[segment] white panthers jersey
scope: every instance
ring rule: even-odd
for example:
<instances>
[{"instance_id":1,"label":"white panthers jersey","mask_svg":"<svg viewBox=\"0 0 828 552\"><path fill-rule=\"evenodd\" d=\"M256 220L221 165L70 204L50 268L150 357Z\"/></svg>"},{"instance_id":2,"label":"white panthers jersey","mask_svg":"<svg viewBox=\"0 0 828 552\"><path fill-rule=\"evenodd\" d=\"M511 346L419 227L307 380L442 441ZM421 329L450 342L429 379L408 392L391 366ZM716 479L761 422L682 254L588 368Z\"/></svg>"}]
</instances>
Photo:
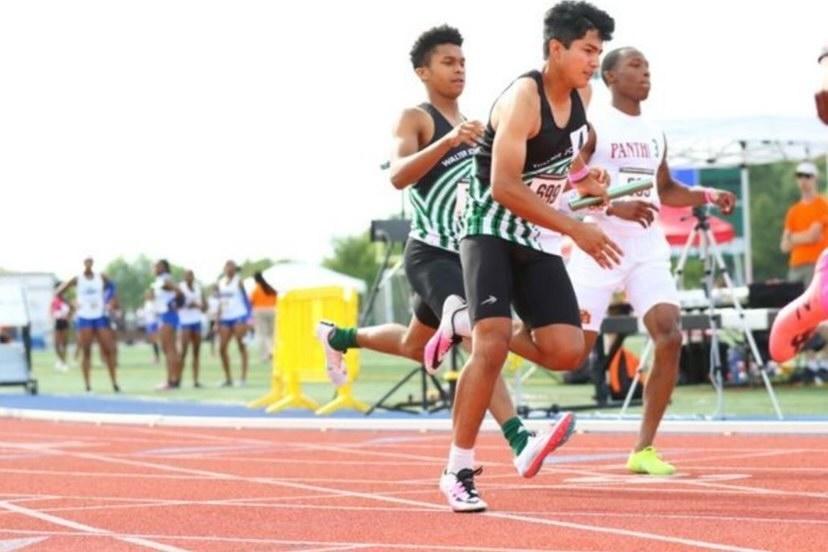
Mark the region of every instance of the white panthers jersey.
<instances>
[{"instance_id":1,"label":"white panthers jersey","mask_svg":"<svg viewBox=\"0 0 828 552\"><path fill-rule=\"evenodd\" d=\"M179 287L184 296L184 307L178 311L180 324L192 324L201 322L202 318L202 290L198 283L194 282L192 291L188 286L186 282L181 282Z\"/></svg>"},{"instance_id":2,"label":"white panthers jersey","mask_svg":"<svg viewBox=\"0 0 828 552\"><path fill-rule=\"evenodd\" d=\"M220 278L218 285L219 289L220 307L220 316L221 320L231 320L240 318L247 315L247 308L245 299L242 294L239 274L237 274L228 281L226 277Z\"/></svg>"},{"instance_id":3,"label":"white panthers jersey","mask_svg":"<svg viewBox=\"0 0 828 552\"><path fill-rule=\"evenodd\" d=\"M611 187L644 179L652 179L653 187L612 201L644 200L660 208L657 178L658 169L664 159L665 151L665 139L662 131L642 116L630 116L609 105L590 113L589 120L595 131L597 139L595 151L590 160L590 165L603 168L609 173ZM655 231L661 232L657 214L654 223L646 230L638 222L625 220L606 214L603 209L588 210L587 220L596 223L610 236L617 233L629 234Z\"/></svg>"},{"instance_id":4,"label":"white panthers jersey","mask_svg":"<svg viewBox=\"0 0 828 552\"><path fill-rule=\"evenodd\" d=\"M93 273L92 277L88 277L82 273L76 279L77 312L76 314L77 318L90 319L95 319L103 317L105 312L104 297L104 284L103 277L98 273Z\"/></svg>"}]
</instances>

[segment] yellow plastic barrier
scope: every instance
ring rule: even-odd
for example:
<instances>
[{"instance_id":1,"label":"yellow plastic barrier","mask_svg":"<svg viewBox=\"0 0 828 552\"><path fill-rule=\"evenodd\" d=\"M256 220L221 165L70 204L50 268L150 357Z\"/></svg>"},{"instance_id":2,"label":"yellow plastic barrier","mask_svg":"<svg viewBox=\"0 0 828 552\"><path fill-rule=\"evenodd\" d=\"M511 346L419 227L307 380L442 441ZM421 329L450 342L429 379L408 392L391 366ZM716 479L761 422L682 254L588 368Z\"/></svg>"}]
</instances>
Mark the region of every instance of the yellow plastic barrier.
<instances>
[{"instance_id":1,"label":"yellow plastic barrier","mask_svg":"<svg viewBox=\"0 0 828 552\"><path fill-rule=\"evenodd\" d=\"M339 409L350 408L365 412L369 406L353 397L351 382L339 388L334 399L322 406L302 392L301 383L328 382L324 351L315 334L316 325L321 320L329 320L341 326L357 326L358 295L352 291L337 287L325 287L289 291L279 297L277 321L274 338L273 370L270 393L248 404L253 408L266 407L267 412L277 412L289 408L307 408L319 415L329 414ZM352 349L344 356L350 382L355 380L359 372L358 349Z\"/></svg>"}]
</instances>

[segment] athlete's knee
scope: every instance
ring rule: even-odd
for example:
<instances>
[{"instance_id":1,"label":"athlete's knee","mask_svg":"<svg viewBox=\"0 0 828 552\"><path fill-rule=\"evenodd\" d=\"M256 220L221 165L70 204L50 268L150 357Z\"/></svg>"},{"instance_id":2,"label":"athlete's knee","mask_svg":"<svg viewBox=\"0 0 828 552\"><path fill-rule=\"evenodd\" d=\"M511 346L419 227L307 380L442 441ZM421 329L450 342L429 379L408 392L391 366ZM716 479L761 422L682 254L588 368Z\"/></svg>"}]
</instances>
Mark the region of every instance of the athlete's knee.
<instances>
[{"instance_id":1,"label":"athlete's knee","mask_svg":"<svg viewBox=\"0 0 828 552\"><path fill-rule=\"evenodd\" d=\"M472 356L482 364L490 369L499 371L501 366L505 363L509 350L509 337L495 334L484 334L479 336L475 335L472 348Z\"/></svg>"},{"instance_id":2,"label":"athlete's knee","mask_svg":"<svg viewBox=\"0 0 828 552\"><path fill-rule=\"evenodd\" d=\"M560 347L554 354L554 361L555 369L565 371L571 371L579 368L582 364L585 356L583 344L581 341L580 345L577 343L568 343Z\"/></svg>"},{"instance_id":3,"label":"athlete's knee","mask_svg":"<svg viewBox=\"0 0 828 552\"><path fill-rule=\"evenodd\" d=\"M678 351L682 345L683 337L679 326L679 322L675 317L669 316L664 316L656 320L652 337L657 347L671 351Z\"/></svg>"}]
</instances>

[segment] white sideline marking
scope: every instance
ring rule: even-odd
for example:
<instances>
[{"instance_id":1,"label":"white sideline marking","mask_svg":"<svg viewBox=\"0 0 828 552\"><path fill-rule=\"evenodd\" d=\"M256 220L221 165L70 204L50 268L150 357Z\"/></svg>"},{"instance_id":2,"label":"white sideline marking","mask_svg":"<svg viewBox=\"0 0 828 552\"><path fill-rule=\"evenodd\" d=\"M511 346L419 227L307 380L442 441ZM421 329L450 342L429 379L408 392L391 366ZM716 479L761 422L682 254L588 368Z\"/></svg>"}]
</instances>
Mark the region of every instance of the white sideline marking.
<instances>
[{"instance_id":1,"label":"white sideline marking","mask_svg":"<svg viewBox=\"0 0 828 552\"><path fill-rule=\"evenodd\" d=\"M382 549L407 550L436 550L474 552L581 552L572 550L554 549L522 549L476 546L472 547L464 546L429 544L424 545L385 543L366 543L327 541L268 539L256 538L177 535L173 536L148 534L139 535L135 534L129 535L125 534L120 536L203 542L220 542L287 545L300 546L331 546L372 547ZM64 531L41 531L39 534L61 536L107 536L105 535L90 535L83 533ZM0 533L23 534L31 534L32 531L5 529L0 529Z\"/></svg>"},{"instance_id":2,"label":"white sideline marking","mask_svg":"<svg viewBox=\"0 0 828 552\"><path fill-rule=\"evenodd\" d=\"M34 537L30 538L7 540L0 540L0 552L12 552L46 540L49 537Z\"/></svg>"},{"instance_id":3,"label":"white sideline marking","mask_svg":"<svg viewBox=\"0 0 828 552\"><path fill-rule=\"evenodd\" d=\"M289 418L267 417L256 418L185 416L167 416L151 414L123 414L41 410L0 407L0 417L65 422L83 422L99 424L116 424L162 426L228 428L313 429L392 430L404 430L417 431L430 430L451 431L451 420L447 418L433 419L414 418L394 419L363 417L365 418ZM748 420L684 420L664 419L659 428L660 434L676 432L701 434L722 433L783 434L807 434L825 436L828 432L828 421ZM640 419L582 419L578 419L578 430L585 432L629 433L638 431ZM535 429L548 427L549 420L529 419L525 423L528 428ZM488 418L483 421L482 430L499 432L500 428L494 420Z\"/></svg>"},{"instance_id":4,"label":"white sideline marking","mask_svg":"<svg viewBox=\"0 0 828 552\"><path fill-rule=\"evenodd\" d=\"M60 454L107 462L186 473L222 480L240 481L265 484L319 492L329 493L347 497L360 498L416 507L424 507L441 512L447 512L446 506L422 501L405 499L393 496L379 496L374 494L336 489L264 477L247 477L213 471L185 468L152 462L114 458L101 454L69 451ZM674 537L641 531L612 528L586 524L496 512L485 512L479 515L493 518L593 532L697 547L735 552L755 552L757 550L706 541Z\"/></svg>"},{"instance_id":5,"label":"white sideline marking","mask_svg":"<svg viewBox=\"0 0 828 552\"><path fill-rule=\"evenodd\" d=\"M184 549L155 542L141 537L121 536L112 532L62 518L10 503L6 501L0 501L0 508L8 510L29 517L81 531L86 533L109 537L126 542L165 552L186 552Z\"/></svg>"}]
</instances>

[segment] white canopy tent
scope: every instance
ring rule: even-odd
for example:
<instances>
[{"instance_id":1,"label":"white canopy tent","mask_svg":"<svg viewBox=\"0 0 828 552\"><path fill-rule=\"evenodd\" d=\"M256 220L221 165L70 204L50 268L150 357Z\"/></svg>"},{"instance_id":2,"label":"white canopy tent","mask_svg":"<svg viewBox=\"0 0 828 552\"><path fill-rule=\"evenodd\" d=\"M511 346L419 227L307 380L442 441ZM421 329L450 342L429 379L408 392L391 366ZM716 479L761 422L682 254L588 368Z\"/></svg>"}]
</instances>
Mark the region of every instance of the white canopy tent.
<instances>
[{"instance_id":1,"label":"white canopy tent","mask_svg":"<svg viewBox=\"0 0 828 552\"><path fill-rule=\"evenodd\" d=\"M338 286L355 290L359 293L364 293L366 288L364 281L320 266L308 263L291 261L278 263L263 271L264 280L281 294L290 290L297 289L331 286ZM246 290L251 291L255 285L254 279L252 277L245 279L244 284Z\"/></svg>"},{"instance_id":2,"label":"white canopy tent","mask_svg":"<svg viewBox=\"0 0 828 552\"><path fill-rule=\"evenodd\" d=\"M668 142L668 162L672 168L718 168L739 167L741 171L741 191L744 217L745 263L746 280L752 282L752 262L749 200L750 200L749 166L776 162L809 159L828 154L828 128L820 123L815 116L808 118L782 117L769 117L718 119L700 119L663 123Z\"/></svg>"}]
</instances>

